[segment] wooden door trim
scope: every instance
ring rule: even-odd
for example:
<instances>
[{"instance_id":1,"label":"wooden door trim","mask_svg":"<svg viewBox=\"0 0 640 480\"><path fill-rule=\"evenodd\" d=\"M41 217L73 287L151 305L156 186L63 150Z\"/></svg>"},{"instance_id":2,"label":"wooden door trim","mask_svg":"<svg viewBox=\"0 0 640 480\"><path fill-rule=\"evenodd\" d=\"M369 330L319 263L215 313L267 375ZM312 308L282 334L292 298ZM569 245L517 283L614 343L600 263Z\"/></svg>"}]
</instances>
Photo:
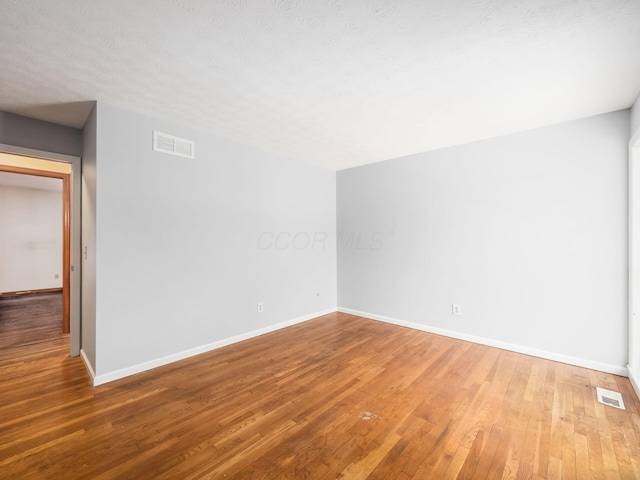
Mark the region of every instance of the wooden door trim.
<instances>
[{"instance_id":1,"label":"wooden door trim","mask_svg":"<svg viewBox=\"0 0 640 480\"><path fill-rule=\"evenodd\" d=\"M70 174L5 165L0 164L0 171L4 172L63 179L63 211L62 215L63 231L63 280L62 284L63 300L63 308L62 329L63 333L70 333L70 248L71 206L70 201L71 193Z\"/></svg>"}]
</instances>

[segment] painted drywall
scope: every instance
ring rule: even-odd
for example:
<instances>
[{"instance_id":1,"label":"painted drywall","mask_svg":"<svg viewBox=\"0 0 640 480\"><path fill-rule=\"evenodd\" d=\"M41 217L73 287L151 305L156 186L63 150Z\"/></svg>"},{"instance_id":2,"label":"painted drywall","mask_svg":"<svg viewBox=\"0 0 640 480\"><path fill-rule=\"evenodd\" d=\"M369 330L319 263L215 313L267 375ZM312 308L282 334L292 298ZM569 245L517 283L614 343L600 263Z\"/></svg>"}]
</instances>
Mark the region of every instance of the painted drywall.
<instances>
[{"instance_id":1,"label":"painted drywall","mask_svg":"<svg viewBox=\"0 0 640 480\"><path fill-rule=\"evenodd\" d=\"M0 185L0 292L10 292L57 288L62 288L62 192L58 191L15 187ZM47 179L51 182L63 182L59 179Z\"/></svg>"},{"instance_id":2,"label":"painted drywall","mask_svg":"<svg viewBox=\"0 0 640 480\"><path fill-rule=\"evenodd\" d=\"M621 371L627 362L627 149L630 111L626 110L516 134L341 171L337 174L338 268L338 307L422 326L468 338L487 339L496 344L514 346L528 352L549 352L557 358L578 360L593 367ZM462 316L452 316L452 303L462 306Z\"/></svg>"},{"instance_id":3,"label":"painted drywall","mask_svg":"<svg viewBox=\"0 0 640 480\"><path fill-rule=\"evenodd\" d=\"M82 223L81 236L81 294L81 354L91 371L95 373L96 355L96 215L97 185L96 169L97 141L97 120L96 105L88 118L83 129L83 141L81 183L81 201L82 205L81 214Z\"/></svg>"},{"instance_id":4,"label":"painted drywall","mask_svg":"<svg viewBox=\"0 0 640 480\"><path fill-rule=\"evenodd\" d=\"M0 144L10 145L37 150L80 157L82 150L82 130L22 116L6 112L0 111Z\"/></svg>"},{"instance_id":5,"label":"painted drywall","mask_svg":"<svg viewBox=\"0 0 640 480\"><path fill-rule=\"evenodd\" d=\"M102 379L187 351L331 309L336 307L336 260L335 239L336 217L335 172L278 156L127 111L99 102L96 109L95 190L85 189L86 202L95 201L95 252L89 247L89 257L95 254L95 373ZM187 159L151 151L153 129L195 141L196 159ZM264 303L264 313L257 313L257 302ZM93 133L85 126L85 139Z\"/></svg>"},{"instance_id":6,"label":"painted drywall","mask_svg":"<svg viewBox=\"0 0 640 480\"><path fill-rule=\"evenodd\" d=\"M630 131L630 137L634 137L640 130L640 94L639 94L631 108Z\"/></svg>"}]
</instances>

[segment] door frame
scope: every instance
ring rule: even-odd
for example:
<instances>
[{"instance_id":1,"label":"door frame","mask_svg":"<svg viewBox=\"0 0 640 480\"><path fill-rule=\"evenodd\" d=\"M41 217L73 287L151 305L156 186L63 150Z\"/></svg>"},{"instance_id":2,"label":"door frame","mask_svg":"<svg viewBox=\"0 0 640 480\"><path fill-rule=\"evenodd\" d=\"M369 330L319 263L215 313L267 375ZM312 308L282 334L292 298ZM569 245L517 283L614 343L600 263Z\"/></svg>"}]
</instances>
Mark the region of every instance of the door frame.
<instances>
[{"instance_id":1,"label":"door frame","mask_svg":"<svg viewBox=\"0 0 640 480\"><path fill-rule=\"evenodd\" d=\"M640 281L635 266L640 260L640 189L635 187L640 183L640 129L632 137L629 143L628 172L628 301L628 359L627 368L630 381L639 399L640 398L640 297ZM637 310L639 315L635 315Z\"/></svg>"},{"instance_id":2,"label":"door frame","mask_svg":"<svg viewBox=\"0 0 640 480\"><path fill-rule=\"evenodd\" d=\"M81 230L80 221L81 159L78 157L0 144L0 152L18 156L45 160L66 163L71 165L71 173L67 174L13 165L0 164L0 171L58 178L62 178L63 182L63 331L70 334L70 356L76 356L80 355L80 332L81 324L80 319L81 251L80 234Z\"/></svg>"}]
</instances>

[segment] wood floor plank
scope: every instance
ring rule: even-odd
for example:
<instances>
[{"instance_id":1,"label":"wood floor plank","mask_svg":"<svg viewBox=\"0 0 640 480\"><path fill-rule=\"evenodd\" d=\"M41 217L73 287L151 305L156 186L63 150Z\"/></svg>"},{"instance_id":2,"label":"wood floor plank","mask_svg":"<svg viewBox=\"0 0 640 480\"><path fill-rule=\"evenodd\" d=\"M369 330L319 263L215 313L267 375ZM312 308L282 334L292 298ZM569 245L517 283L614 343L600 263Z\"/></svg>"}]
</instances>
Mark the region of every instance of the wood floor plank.
<instances>
[{"instance_id":1,"label":"wood floor plank","mask_svg":"<svg viewBox=\"0 0 640 480\"><path fill-rule=\"evenodd\" d=\"M627 379L344 314L332 314L108 384L93 388L79 358L68 358L69 339L59 332L58 297L42 295L33 298L0 299L0 478L5 479L204 479L394 479L599 478L640 478L640 405ZM619 410L596 402L596 385L622 392L628 410Z\"/></svg>"},{"instance_id":2,"label":"wood floor plank","mask_svg":"<svg viewBox=\"0 0 640 480\"><path fill-rule=\"evenodd\" d=\"M472 478L482 455L483 447L484 434L483 430L479 430L469 450L465 452L463 465L458 473L458 478Z\"/></svg>"},{"instance_id":3,"label":"wood floor plank","mask_svg":"<svg viewBox=\"0 0 640 480\"><path fill-rule=\"evenodd\" d=\"M549 460L547 474L546 478L549 480L558 480L562 479L562 460L555 457L550 457ZM590 478L588 476L583 478Z\"/></svg>"},{"instance_id":4,"label":"wood floor plank","mask_svg":"<svg viewBox=\"0 0 640 480\"><path fill-rule=\"evenodd\" d=\"M588 441L586 436L578 434L575 435L575 454L576 476L579 479L583 479L590 478L591 476L589 465L589 460ZM628 478L634 478L633 476Z\"/></svg>"},{"instance_id":5,"label":"wood floor plank","mask_svg":"<svg viewBox=\"0 0 640 480\"><path fill-rule=\"evenodd\" d=\"M565 437L563 444L562 461L562 478L568 480L577 479L576 451L575 447L575 443L572 438Z\"/></svg>"}]
</instances>

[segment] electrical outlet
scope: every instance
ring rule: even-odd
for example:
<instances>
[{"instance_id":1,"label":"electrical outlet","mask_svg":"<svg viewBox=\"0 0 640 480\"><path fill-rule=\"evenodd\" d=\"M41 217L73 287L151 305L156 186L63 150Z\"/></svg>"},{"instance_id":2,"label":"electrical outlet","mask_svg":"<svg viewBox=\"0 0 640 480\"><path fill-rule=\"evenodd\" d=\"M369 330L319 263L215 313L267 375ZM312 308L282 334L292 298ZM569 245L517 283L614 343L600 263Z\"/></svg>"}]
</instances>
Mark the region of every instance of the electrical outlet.
<instances>
[{"instance_id":1,"label":"electrical outlet","mask_svg":"<svg viewBox=\"0 0 640 480\"><path fill-rule=\"evenodd\" d=\"M462 310L460 305L454 304L452 306L452 315L460 315L462 314Z\"/></svg>"},{"instance_id":2,"label":"electrical outlet","mask_svg":"<svg viewBox=\"0 0 640 480\"><path fill-rule=\"evenodd\" d=\"M257 312L259 313L263 313L264 309L264 307L263 303L258 303L257 306Z\"/></svg>"}]
</instances>

